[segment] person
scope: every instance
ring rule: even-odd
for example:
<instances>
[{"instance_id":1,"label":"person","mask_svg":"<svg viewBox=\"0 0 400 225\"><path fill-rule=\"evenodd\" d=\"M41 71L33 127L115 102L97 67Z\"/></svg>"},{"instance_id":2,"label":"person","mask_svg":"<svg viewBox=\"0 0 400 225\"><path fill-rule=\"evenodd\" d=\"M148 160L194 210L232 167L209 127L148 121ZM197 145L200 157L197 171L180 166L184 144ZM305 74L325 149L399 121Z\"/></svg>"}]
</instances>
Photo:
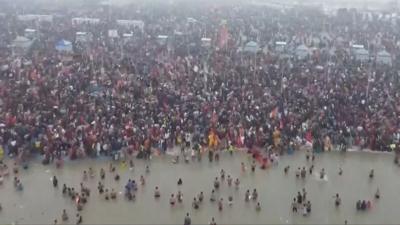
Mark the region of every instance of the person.
<instances>
[{"instance_id":1,"label":"person","mask_svg":"<svg viewBox=\"0 0 400 225\"><path fill-rule=\"evenodd\" d=\"M232 178L229 174L227 178L227 183L230 188L232 184Z\"/></svg>"},{"instance_id":2,"label":"person","mask_svg":"<svg viewBox=\"0 0 400 225\"><path fill-rule=\"evenodd\" d=\"M308 200L306 205L307 211L307 213L310 214L311 212L311 202L309 201Z\"/></svg>"},{"instance_id":3,"label":"person","mask_svg":"<svg viewBox=\"0 0 400 225\"><path fill-rule=\"evenodd\" d=\"M301 170L299 166L297 170L296 171L296 175L295 173L297 179L298 177L299 179L301 172Z\"/></svg>"},{"instance_id":4,"label":"person","mask_svg":"<svg viewBox=\"0 0 400 225\"><path fill-rule=\"evenodd\" d=\"M220 157L218 151L217 153L216 151L214 160L217 162L218 162Z\"/></svg>"},{"instance_id":5,"label":"person","mask_svg":"<svg viewBox=\"0 0 400 225\"><path fill-rule=\"evenodd\" d=\"M224 180L225 178L225 171L222 169L221 168L220 174L221 180Z\"/></svg>"},{"instance_id":6,"label":"person","mask_svg":"<svg viewBox=\"0 0 400 225\"><path fill-rule=\"evenodd\" d=\"M181 178L179 178L177 184L178 186L182 185L183 182Z\"/></svg>"},{"instance_id":7,"label":"person","mask_svg":"<svg viewBox=\"0 0 400 225\"><path fill-rule=\"evenodd\" d=\"M141 185L144 186L145 184L145 179L143 175L141 175L140 178Z\"/></svg>"},{"instance_id":8,"label":"person","mask_svg":"<svg viewBox=\"0 0 400 225\"><path fill-rule=\"evenodd\" d=\"M216 201L215 190L213 189L211 193L210 200L211 202L215 202Z\"/></svg>"},{"instance_id":9,"label":"person","mask_svg":"<svg viewBox=\"0 0 400 225\"><path fill-rule=\"evenodd\" d=\"M380 199L380 192L378 187L375 193L375 199Z\"/></svg>"},{"instance_id":10,"label":"person","mask_svg":"<svg viewBox=\"0 0 400 225\"><path fill-rule=\"evenodd\" d=\"M150 173L150 170L148 165L146 165L146 170L145 168L146 173Z\"/></svg>"},{"instance_id":11,"label":"person","mask_svg":"<svg viewBox=\"0 0 400 225\"><path fill-rule=\"evenodd\" d=\"M217 225L215 221L214 217L212 217L211 222L210 221L209 225Z\"/></svg>"},{"instance_id":12,"label":"person","mask_svg":"<svg viewBox=\"0 0 400 225\"><path fill-rule=\"evenodd\" d=\"M120 176L117 172L115 176L114 175L114 180L117 181L121 180L120 179Z\"/></svg>"},{"instance_id":13,"label":"person","mask_svg":"<svg viewBox=\"0 0 400 225\"><path fill-rule=\"evenodd\" d=\"M105 195L104 196L105 200L109 200L109 194L108 189L105 189Z\"/></svg>"},{"instance_id":14,"label":"person","mask_svg":"<svg viewBox=\"0 0 400 225\"><path fill-rule=\"evenodd\" d=\"M75 216L77 217L77 221L76 224L78 225L82 223L82 217L79 213Z\"/></svg>"},{"instance_id":15,"label":"person","mask_svg":"<svg viewBox=\"0 0 400 225\"><path fill-rule=\"evenodd\" d=\"M314 165L312 164L309 169L309 174L312 175L314 167Z\"/></svg>"},{"instance_id":16,"label":"person","mask_svg":"<svg viewBox=\"0 0 400 225\"><path fill-rule=\"evenodd\" d=\"M117 196L117 194L114 189L111 189L110 196L111 199L116 200Z\"/></svg>"},{"instance_id":17,"label":"person","mask_svg":"<svg viewBox=\"0 0 400 225\"><path fill-rule=\"evenodd\" d=\"M361 203L361 210L364 210L362 211L366 210L367 204L366 206L366 202L364 199Z\"/></svg>"},{"instance_id":18,"label":"person","mask_svg":"<svg viewBox=\"0 0 400 225\"><path fill-rule=\"evenodd\" d=\"M212 154L214 154L212 150L209 150L208 153L209 162L212 162L214 157L214 155Z\"/></svg>"},{"instance_id":19,"label":"person","mask_svg":"<svg viewBox=\"0 0 400 225\"><path fill-rule=\"evenodd\" d=\"M203 201L204 197L204 195L202 191L201 191L199 195L198 194L198 199L200 203Z\"/></svg>"},{"instance_id":20,"label":"person","mask_svg":"<svg viewBox=\"0 0 400 225\"><path fill-rule=\"evenodd\" d=\"M53 187L58 187L58 181L56 177L57 176L53 176L52 183L53 181Z\"/></svg>"},{"instance_id":21,"label":"person","mask_svg":"<svg viewBox=\"0 0 400 225\"><path fill-rule=\"evenodd\" d=\"M238 189L239 189L240 182L238 178L236 178L235 183L235 188Z\"/></svg>"},{"instance_id":22,"label":"person","mask_svg":"<svg viewBox=\"0 0 400 225\"><path fill-rule=\"evenodd\" d=\"M171 206L174 206L176 201L175 198L174 194L171 194L170 201L169 201Z\"/></svg>"},{"instance_id":23,"label":"person","mask_svg":"<svg viewBox=\"0 0 400 225\"><path fill-rule=\"evenodd\" d=\"M320 172L320 179L324 179L325 175L325 170L323 167L322 170Z\"/></svg>"},{"instance_id":24,"label":"person","mask_svg":"<svg viewBox=\"0 0 400 225\"><path fill-rule=\"evenodd\" d=\"M219 189L220 183L218 179L218 177L216 177L214 181L214 187L215 189Z\"/></svg>"},{"instance_id":25,"label":"person","mask_svg":"<svg viewBox=\"0 0 400 225\"><path fill-rule=\"evenodd\" d=\"M199 203L197 199L196 198L195 196L192 203L192 207L195 209L199 209Z\"/></svg>"},{"instance_id":26,"label":"person","mask_svg":"<svg viewBox=\"0 0 400 225\"><path fill-rule=\"evenodd\" d=\"M63 184L62 193L64 196L67 192L67 188L66 184Z\"/></svg>"},{"instance_id":27,"label":"person","mask_svg":"<svg viewBox=\"0 0 400 225\"><path fill-rule=\"evenodd\" d=\"M154 196L155 198L159 198L160 196L160 192L158 188L158 186L155 187Z\"/></svg>"},{"instance_id":28,"label":"person","mask_svg":"<svg viewBox=\"0 0 400 225\"><path fill-rule=\"evenodd\" d=\"M302 198L303 202L305 202L307 197L307 193L304 187L302 190Z\"/></svg>"},{"instance_id":29,"label":"person","mask_svg":"<svg viewBox=\"0 0 400 225\"><path fill-rule=\"evenodd\" d=\"M250 200L250 193L248 189L245 193L245 200L246 202Z\"/></svg>"},{"instance_id":30,"label":"person","mask_svg":"<svg viewBox=\"0 0 400 225\"><path fill-rule=\"evenodd\" d=\"M187 213L185 218L184 221L184 225L191 225L191 219L189 215L189 213Z\"/></svg>"},{"instance_id":31,"label":"person","mask_svg":"<svg viewBox=\"0 0 400 225\"><path fill-rule=\"evenodd\" d=\"M251 171L254 172L255 172L256 165L255 160L253 160L251 166Z\"/></svg>"},{"instance_id":32,"label":"person","mask_svg":"<svg viewBox=\"0 0 400 225\"><path fill-rule=\"evenodd\" d=\"M90 178L94 178L95 177L95 173L92 167L89 167L89 176Z\"/></svg>"},{"instance_id":33,"label":"person","mask_svg":"<svg viewBox=\"0 0 400 225\"><path fill-rule=\"evenodd\" d=\"M23 190L23 186L20 180L18 179L17 178L16 189L16 190L21 191Z\"/></svg>"},{"instance_id":34,"label":"person","mask_svg":"<svg viewBox=\"0 0 400 225\"><path fill-rule=\"evenodd\" d=\"M184 202L183 201L183 195L180 190L179 190L177 194L177 201L180 203Z\"/></svg>"},{"instance_id":35,"label":"person","mask_svg":"<svg viewBox=\"0 0 400 225\"><path fill-rule=\"evenodd\" d=\"M343 171L341 167L339 169L339 173L338 173L340 177L343 173Z\"/></svg>"},{"instance_id":36,"label":"person","mask_svg":"<svg viewBox=\"0 0 400 225\"><path fill-rule=\"evenodd\" d=\"M258 196L257 190L255 189L254 189L252 194L252 198L254 201L257 200Z\"/></svg>"},{"instance_id":37,"label":"person","mask_svg":"<svg viewBox=\"0 0 400 225\"><path fill-rule=\"evenodd\" d=\"M305 167L303 167L300 174L302 179L305 179L306 177L306 172L307 174Z\"/></svg>"},{"instance_id":38,"label":"person","mask_svg":"<svg viewBox=\"0 0 400 225\"><path fill-rule=\"evenodd\" d=\"M67 213L65 209L63 209L62 217L62 221L67 221L68 220L68 216Z\"/></svg>"},{"instance_id":39,"label":"person","mask_svg":"<svg viewBox=\"0 0 400 225\"><path fill-rule=\"evenodd\" d=\"M260 211L261 209L261 207L260 202L257 202L256 207L256 211Z\"/></svg>"},{"instance_id":40,"label":"person","mask_svg":"<svg viewBox=\"0 0 400 225\"><path fill-rule=\"evenodd\" d=\"M86 170L84 170L83 173L83 180L86 181L88 177Z\"/></svg>"},{"instance_id":41,"label":"person","mask_svg":"<svg viewBox=\"0 0 400 225\"><path fill-rule=\"evenodd\" d=\"M290 166L286 166L284 169L284 174L287 175L289 170Z\"/></svg>"},{"instance_id":42,"label":"person","mask_svg":"<svg viewBox=\"0 0 400 225\"><path fill-rule=\"evenodd\" d=\"M98 188L99 194L103 194L104 192L104 186L99 180L98 184Z\"/></svg>"},{"instance_id":43,"label":"person","mask_svg":"<svg viewBox=\"0 0 400 225\"><path fill-rule=\"evenodd\" d=\"M336 193L335 200L335 206L338 207L340 206L341 202L341 198L340 198L338 193Z\"/></svg>"},{"instance_id":44,"label":"person","mask_svg":"<svg viewBox=\"0 0 400 225\"><path fill-rule=\"evenodd\" d=\"M303 201L302 196L300 192L298 192L297 197L297 202L299 205L300 207Z\"/></svg>"},{"instance_id":45,"label":"person","mask_svg":"<svg viewBox=\"0 0 400 225\"><path fill-rule=\"evenodd\" d=\"M371 169L370 174L369 172L369 177L371 180L374 176L374 169Z\"/></svg>"},{"instance_id":46,"label":"person","mask_svg":"<svg viewBox=\"0 0 400 225\"><path fill-rule=\"evenodd\" d=\"M231 194L228 198L228 205L231 206L233 205L233 197Z\"/></svg>"},{"instance_id":47,"label":"person","mask_svg":"<svg viewBox=\"0 0 400 225\"><path fill-rule=\"evenodd\" d=\"M310 149L308 149L306 150L306 154L305 157L306 155L306 160L309 161L310 157Z\"/></svg>"},{"instance_id":48,"label":"person","mask_svg":"<svg viewBox=\"0 0 400 225\"><path fill-rule=\"evenodd\" d=\"M129 162L129 170L132 171L134 170L134 164L132 160L132 158Z\"/></svg>"},{"instance_id":49,"label":"person","mask_svg":"<svg viewBox=\"0 0 400 225\"><path fill-rule=\"evenodd\" d=\"M218 207L219 211L222 211L223 209L223 198L221 198L218 203Z\"/></svg>"},{"instance_id":50,"label":"person","mask_svg":"<svg viewBox=\"0 0 400 225\"><path fill-rule=\"evenodd\" d=\"M245 172L246 171L246 167L244 163L245 162L241 162L241 168L242 172Z\"/></svg>"},{"instance_id":51,"label":"person","mask_svg":"<svg viewBox=\"0 0 400 225\"><path fill-rule=\"evenodd\" d=\"M357 210L361 210L361 200L358 200L356 203L356 208Z\"/></svg>"},{"instance_id":52,"label":"person","mask_svg":"<svg viewBox=\"0 0 400 225\"><path fill-rule=\"evenodd\" d=\"M100 177L103 181L105 178L105 171L102 167L100 170Z\"/></svg>"},{"instance_id":53,"label":"person","mask_svg":"<svg viewBox=\"0 0 400 225\"><path fill-rule=\"evenodd\" d=\"M294 198L292 204L292 212L296 212L297 214L297 205L296 198Z\"/></svg>"},{"instance_id":54,"label":"person","mask_svg":"<svg viewBox=\"0 0 400 225\"><path fill-rule=\"evenodd\" d=\"M308 215L307 206L306 208L306 203L304 203L303 206L303 216L307 216Z\"/></svg>"},{"instance_id":55,"label":"person","mask_svg":"<svg viewBox=\"0 0 400 225\"><path fill-rule=\"evenodd\" d=\"M114 173L116 169L115 165L114 167L112 163L110 163L109 166L109 172L113 173L113 171Z\"/></svg>"}]
</instances>

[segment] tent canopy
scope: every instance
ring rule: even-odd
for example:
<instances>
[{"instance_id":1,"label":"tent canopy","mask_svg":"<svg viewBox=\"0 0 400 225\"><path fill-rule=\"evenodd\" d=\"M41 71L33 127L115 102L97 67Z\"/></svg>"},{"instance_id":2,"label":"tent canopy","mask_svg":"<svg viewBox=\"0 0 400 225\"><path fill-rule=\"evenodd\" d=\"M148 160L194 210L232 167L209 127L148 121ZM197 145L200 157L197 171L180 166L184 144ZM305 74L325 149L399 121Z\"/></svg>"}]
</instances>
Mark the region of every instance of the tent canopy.
<instances>
[{"instance_id":1,"label":"tent canopy","mask_svg":"<svg viewBox=\"0 0 400 225\"><path fill-rule=\"evenodd\" d=\"M388 51L383 50L383 51L378 52L378 56L381 57L391 57L390 53L386 52Z\"/></svg>"},{"instance_id":2,"label":"tent canopy","mask_svg":"<svg viewBox=\"0 0 400 225\"><path fill-rule=\"evenodd\" d=\"M65 40L59 40L61 41L57 42L56 46L56 50L61 51L68 52L72 52L72 42Z\"/></svg>"},{"instance_id":3,"label":"tent canopy","mask_svg":"<svg viewBox=\"0 0 400 225\"><path fill-rule=\"evenodd\" d=\"M248 52L255 53L259 51L260 49L259 45L255 42L253 41L248 42L244 47L243 50L244 52Z\"/></svg>"},{"instance_id":4,"label":"tent canopy","mask_svg":"<svg viewBox=\"0 0 400 225\"><path fill-rule=\"evenodd\" d=\"M17 36L15 40L14 38L13 45L14 47L18 47L25 48L30 47L30 46L32 43L33 42L29 39L25 37L21 36Z\"/></svg>"}]
</instances>

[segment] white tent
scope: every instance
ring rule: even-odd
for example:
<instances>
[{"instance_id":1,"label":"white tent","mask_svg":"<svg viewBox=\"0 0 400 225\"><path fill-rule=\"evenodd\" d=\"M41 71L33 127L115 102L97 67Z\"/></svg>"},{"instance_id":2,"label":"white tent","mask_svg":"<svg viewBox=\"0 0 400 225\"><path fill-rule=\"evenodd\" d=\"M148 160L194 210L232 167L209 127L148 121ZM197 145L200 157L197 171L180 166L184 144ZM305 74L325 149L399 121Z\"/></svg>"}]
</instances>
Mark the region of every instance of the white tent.
<instances>
[{"instance_id":1,"label":"white tent","mask_svg":"<svg viewBox=\"0 0 400 225\"><path fill-rule=\"evenodd\" d=\"M114 29L110 29L109 31L108 29L108 37L111 38L118 38L119 37L118 32L118 31Z\"/></svg>"},{"instance_id":2,"label":"white tent","mask_svg":"<svg viewBox=\"0 0 400 225\"><path fill-rule=\"evenodd\" d=\"M42 22L43 21L48 22L52 22L53 20L53 16L51 15L43 15L29 14L26 14L22 15L18 15L17 17L19 21L38 21Z\"/></svg>"},{"instance_id":3,"label":"white tent","mask_svg":"<svg viewBox=\"0 0 400 225\"><path fill-rule=\"evenodd\" d=\"M88 24L94 25L99 23L100 21L100 19L96 18L87 18L75 17L77 18L72 18L72 23L73 25Z\"/></svg>"},{"instance_id":4,"label":"white tent","mask_svg":"<svg viewBox=\"0 0 400 225\"><path fill-rule=\"evenodd\" d=\"M90 41L91 37L89 33L85 32L76 32L76 41L81 42L86 42Z\"/></svg>"},{"instance_id":5,"label":"white tent","mask_svg":"<svg viewBox=\"0 0 400 225\"><path fill-rule=\"evenodd\" d=\"M283 52L285 50L287 43L283 41L277 41L275 44L275 50L278 52Z\"/></svg>"},{"instance_id":6,"label":"white tent","mask_svg":"<svg viewBox=\"0 0 400 225\"><path fill-rule=\"evenodd\" d=\"M24 36L28 38L32 39L37 37L37 30L33 29L30 29L28 28L24 30Z\"/></svg>"},{"instance_id":7,"label":"white tent","mask_svg":"<svg viewBox=\"0 0 400 225\"><path fill-rule=\"evenodd\" d=\"M60 40L56 45L55 47L57 51L64 52L69 52L69 53L73 51L73 49L72 42L65 40Z\"/></svg>"},{"instance_id":8,"label":"white tent","mask_svg":"<svg viewBox=\"0 0 400 225\"><path fill-rule=\"evenodd\" d=\"M118 20L116 21L118 25L126 27L136 27L140 29L142 32L144 29L144 22L141 20Z\"/></svg>"},{"instance_id":9,"label":"white tent","mask_svg":"<svg viewBox=\"0 0 400 225\"><path fill-rule=\"evenodd\" d=\"M24 54L29 50L33 43L34 42L25 37L21 36L17 36L12 43L12 47L14 55L15 54Z\"/></svg>"},{"instance_id":10,"label":"white tent","mask_svg":"<svg viewBox=\"0 0 400 225\"><path fill-rule=\"evenodd\" d=\"M243 49L244 52L257 53L260 49L259 45L255 42L253 41L251 41L247 43L246 44Z\"/></svg>"},{"instance_id":11,"label":"white tent","mask_svg":"<svg viewBox=\"0 0 400 225\"><path fill-rule=\"evenodd\" d=\"M162 45L166 44L168 39L168 36L166 35L158 35L157 38L157 42Z\"/></svg>"},{"instance_id":12,"label":"white tent","mask_svg":"<svg viewBox=\"0 0 400 225\"><path fill-rule=\"evenodd\" d=\"M364 62L369 60L369 52L363 48L358 49L354 50L354 56L356 60Z\"/></svg>"},{"instance_id":13,"label":"white tent","mask_svg":"<svg viewBox=\"0 0 400 225\"><path fill-rule=\"evenodd\" d=\"M295 54L298 59L304 59L309 56L311 51L310 50L307 46L303 45L298 46L295 50Z\"/></svg>"},{"instance_id":14,"label":"white tent","mask_svg":"<svg viewBox=\"0 0 400 225\"><path fill-rule=\"evenodd\" d=\"M386 51L384 50L379 52L378 51L376 59L377 63L389 65L392 65L392 56Z\"/></svg>"},{"instance_id":15,"label":"white tent","mask_svg":"<svg viewBox=\"0 0 400 225\"><path fill-rule=\"evenodd\" d=\"M201 42L203 47L207 47L211 46L211 39L209 38L201 38Z\"/></svg>"}]
</instances>

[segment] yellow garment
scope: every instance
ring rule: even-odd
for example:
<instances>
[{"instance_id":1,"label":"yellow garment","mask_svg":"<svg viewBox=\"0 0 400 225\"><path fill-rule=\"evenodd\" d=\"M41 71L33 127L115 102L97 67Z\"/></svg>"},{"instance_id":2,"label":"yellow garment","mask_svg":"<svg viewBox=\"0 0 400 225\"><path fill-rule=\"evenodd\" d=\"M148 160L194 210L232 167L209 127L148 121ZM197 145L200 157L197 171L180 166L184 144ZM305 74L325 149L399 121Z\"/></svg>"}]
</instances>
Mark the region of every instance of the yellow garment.
<instances>
[{"instance_id":1,"label":"yellow garment","mask_svg":"<svg viewBox=\"0 0 400 225\"><path fill-rule=\"evenodd\" d=\"M0 146L0 160L3 160L4 156L4 148L3 150L2 146Z\"/></svg>"},{"instance_id":2,"label":"yellow garment","mask_svg":"<svg viewBox=\"0 0 400 225\"><path fill-rule=\"evenodd\" d=\"M218 144L218 139L216 135L212 132L211 132L208 137L209 139L209 147L216 147Z\"/></svg>"},{"instance_id":3,"label":"yellow garment","mask_svg":"<svg viewBox=\"0 0 400 225\"><path fill-rule=\"evenodd\" d=\"M280 145L281 141L281 134L279 130L275 130L273 133L273 139L275 148L276 147Z\"/></svg>"}]
</instances>

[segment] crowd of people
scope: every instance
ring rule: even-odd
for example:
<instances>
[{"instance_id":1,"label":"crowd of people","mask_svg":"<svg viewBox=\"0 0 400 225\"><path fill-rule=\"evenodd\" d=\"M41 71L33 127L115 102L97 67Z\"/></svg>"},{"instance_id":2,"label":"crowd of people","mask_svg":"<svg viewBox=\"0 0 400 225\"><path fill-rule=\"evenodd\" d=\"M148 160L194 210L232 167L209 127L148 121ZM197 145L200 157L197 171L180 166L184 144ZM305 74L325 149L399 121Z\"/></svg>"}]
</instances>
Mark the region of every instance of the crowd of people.
<instances>
[{"instance_id":1,"label":"crowd of people","mask_svg":"<svg viewBox=\"0 0 400 225\"><path fill-rule=\"evenodd\" d=\"M400 79L397 62L400 48L399 31L400 21L353 10L342 10L334 15L326 15L315 9L289 9L281 10L243 5L236 7L216 6L211 4L149 5L143 3L124 8L104 5L72 10L55 17L53 22L30 22L18 20L18 10L5 12L5 17L0 20L0 67L0 157L10 156L17 159L24 166L33 155L42 155L44 165L54 162L60 167L65 159L105 156L127 159L132 155L148 159L153 154L163 154L178 145L186 162L191 150L193 159L201 160L202 153L208 151L210 161L219 159L218 150L248 149L252 151L254 159L261 159L262 169L268 162L277 163L279 154L292 152L307 142L312 144L314 152L329 151L338 146L343 150L355 146L376 151L395 151L397 164L400 150L400 117L399 96ZM11 42L29 27L36 27L38 34L33 45L25 55L15 54ZM391 65L379 63L374 56L363 62L352 56L351 43L362 44L372 56L384 49L393 56ZM81 184L81 192L63 185L63 194L76 202L78 211L82 210L91 192ZM304 190L293 199L292 212L302 209L305 216L312 212ZM73 53L57 51L53 46L61 39L74 40ZM115 19L138 19L144 22L144 27L121 27L115 23ZM98 190L106 200L118 198L114 189L108 190L99 180ZM83 15L101 19L96 23L72 24L71 18ZM134 201L137 183L130 179L125 186L125 196ZM257 210L262 209L255 190L246 190L245 201L254 200ZM132 32L131 39L110 37L108 31L115 28L119 33ZM303 44L311 50L306 57L299 58L293 50ZM90 41L75 40L77 31L90 32ZM193 209L200 208L204 197L202 192L193 198ZM170 205L179 204L183 196L180 192L170 195ZM209 200L218 203L219 210L223 211L224 199L215 197L213 189ZM213 186L216 191L225 179L225 172L221 171L220 178L216 177ZM306 179L307 170L299 167L295 173L298 178ZM238 188L240 181L228 175L227 184ZM368 209L368 202L359 201L356 208ZM21 181L16 177L14 184L19 191L23 189ZM277 50L276 42L286 42L283 50ZM160 187L155 187L154 198L160 198ZM306 152L306 158L314 161L314 153ZM250 51L246 46L250 41L257 44ZM341 200L337 193L334 203L339 207ZM94 172L84 172L85 179L92 177ZM320 179L325 178L325 170L321 168ZM255 161L250 166L253 172L257 166ZM228 203L233 204L233 196L228 196ZM102 180L105 176L104 169L99 173ZM64 210L62 220L67 220L68 216ZM55 176L52 185L57 186L58 182ZM190 224L189 213L184 224ZM139 183L144 184L146 180L142 176ZM114 174L114 179L119 181L119 174ZM179 155L173 162L179 163ZM78 223L83 218L78 214ZM312 175L313 166L308 169Z\"/></svg>"},{"instance_id":2,"label":"crowd of people","mask_svg":"<svg viewBox=\"0 0 400 225\"><path fill-rule=\"evenodd\" d=\"M0 86L1 106L1 149L4 155L16 156L24 160L34 153L44 154L44 163L69 157L73 159L89 156L112 155L116 152L123 152L125 156L140 151L145 158L155 151L162 153L177 145L201 151L206 147L213 149L248 148L258 147L282 152L296 149L297 143L312 142L315 151L331 150L336 145L346 148L354 145L373 150L384 151L399 150L399 83L396 62L391 66L379 64L373 59L362 63L353 58L350 52L348 42L364 44L372 54L385 47L394 56L398 54L398 25L373 16L367 20L359 13L350 11L334 16L323 15L319 10L279 10L249 6L233 7L183 6L187 11L170 5L166 11L162 6L135 6L128 9L112 8L92 10L89 16L102 18L98 24L71 24L71 18L84 12L78 11L57 17L57 24L20 21L12 13L0 21L2 30L1 43L8 44L25 29L35 24L40 34L28 56L15 55L8 49L1 52L0 61L2 65ZM107 30L116 25L112 18L123 18L136 9L130 16L145 21L143 31L134 27L134 38L129 41L107 37ZM90 32L93 37L90 42L76 42L73 53L61 53L54 49L55 42L62 38L74 40L76 31ZM287 49L303 44L315 50L303 60L287 52L279 53L274 50L276 41L287 41ZM249 41L257 42L261 51L248 54L243 47ZM211 37L210 47L203 47L201 37ZM168 35L168 42L163 44L156 37L162 34ZM196 18L189 24L187 17Z\"/></svg>"}]
</instances>

